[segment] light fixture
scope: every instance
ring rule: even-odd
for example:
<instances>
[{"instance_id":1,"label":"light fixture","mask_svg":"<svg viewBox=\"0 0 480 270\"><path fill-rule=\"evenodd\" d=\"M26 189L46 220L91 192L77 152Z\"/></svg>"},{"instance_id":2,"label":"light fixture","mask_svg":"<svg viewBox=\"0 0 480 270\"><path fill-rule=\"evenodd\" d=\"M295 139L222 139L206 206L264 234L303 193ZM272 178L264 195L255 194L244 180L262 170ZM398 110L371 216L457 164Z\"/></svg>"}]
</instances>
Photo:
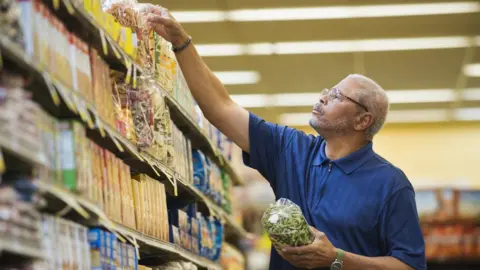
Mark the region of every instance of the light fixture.
<instances>
[{"instance_id":1,"label":"light fixture","mask_svg":"<svg viewBox=\"0 0 480 270\"><path fill-rule=\"evenodd\" d=\"M232 100L242 107L248 108L252 108L265 107L268 105L268 98L269 96L265 94L254 94L252 95L231 95Z\"/></svg>"},{"instance_id":2,"label":"light fixture","mask_svg":"<svg viewBox=\"0 0 480 270\"><path fill-rule=\"evenodd\" d=\"M448 120L448 109L423 109L421 110L391 110L388 112L386 122L389 123L405 123L426 122L442 122Z\"/></svg>"},{"instance_id":3,"label":"light fixture","mask_svg":"<svg viewBox=\"0 0 480 270\"><path fill-rule=\"evenodd\" d=\"M229 11L220 11L216 10L204 11L175 11L171 14L180 22L186 23L203 22L238 21L276 21L309 20L339 19L352 18L387 17L432 15L474 13L480 11L480 6L478 2L470 2L444 3L395 4L389 5L342 6L330 6L316 7L294 8L248 9L244 9Z\"/></svg>"},{"instance_id":4,"label":"light fixture","mask_svg":"<svg viewBox=\"0 0 480 270\"><path fill-rule=\"evenodd\" d=\"M260 75L258 72L254 71L220 71L218 72L214 72L214 73L221 82L225 85L235 85L250 84L254 84L258 83L260 79Z\"/></svg>"},{"instance_id":5,"label":"light fixture","mask_svg":"<svg viewBox=\"0 0 480 270\"><path fill-rule=\"evenodd\" d=\"M469 76L470 77L480 77L480 63L475 63L477 64L470 64L465 66L463 70L465 75Z\"/></svg>"},{"instance_id":6,"label":"light fixture","mask_svg":"<svg viewBox=\"0 0 480 270\"><path fill-rule=\"evenodd\" d=\"M252 101L254 105L258 104L257 98L260 96L268 98L268 103L263 104L264 106L281 107L295 107L312 106L320 99L320 92L309 92L307 93L288 93L243 95L232 95L231 97L235 100L237 97L242 99L243 103L241 105L247 108L252 107L247 101ZM416 90L388 90L386 91L390 104L421 103L433 103L450 102L455 101L456 96L454 89L420 89ZM473 101L480 101L480 88L469 88L462 91L463 99Z\"/></svg>"},{"instance_id":7,"label":"light fixture","mask_svg":"<svg viewBox=\"0 0 480 270\"><path fill-rule=\"evenodd\" d=\"M466 88L463 92L462 90L463 98L463 99L471 101L476 101L480 100L480 88L471 88L467 89Z\"/></svg>"},{"instance_id":8,"label":"light fixture","mask_svg":"<svg viewBox=\"0 0 480 270\"><path fill-rule=\"evenodd\" d=\"M311 54L334 53L361 52L386 51L422 50L433 49L462 48L470 46L469 37L455 36L447 37L400 38L380 39L352 40L314 41L287 42L269 43L235 44L204 44L196 45L199 54L203 56L225 56L246 55L244 54L255 55L290 54ZM477 46L480 46L480 37L475 37Z\"/></svg>"},{"instance_id":9,"label":"light fixture","mask_svg":"<svg viewBox=\"0 0 480 270\"><path fill-rule=\"evenodd\" d=\"M454 116L456 120L463 121L480 121L480 108L461 108L456 110Z\"/></svg>"},{"instance_id":10,"label":"light fixture","mask_svg":"<svg viewBox=\"0 0 480 270\"><path fill-rule=\"evenodd\" d=\"M232 56L241 55L245 54L245 50L243 45L239 44L201 44L197 45L194 45L201 56Z\"/></svg>"}]
</instances>

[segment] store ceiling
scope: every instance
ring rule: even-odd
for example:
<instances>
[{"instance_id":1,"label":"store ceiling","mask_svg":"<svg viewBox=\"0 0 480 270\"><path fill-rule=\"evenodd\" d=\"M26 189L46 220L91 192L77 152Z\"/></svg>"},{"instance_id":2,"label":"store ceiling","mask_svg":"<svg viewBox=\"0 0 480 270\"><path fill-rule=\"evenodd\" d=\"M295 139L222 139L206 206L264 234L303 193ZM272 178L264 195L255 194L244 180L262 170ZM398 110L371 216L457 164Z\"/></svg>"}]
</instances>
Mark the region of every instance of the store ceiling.
<instances>
[{"instance_id":1,"label":"store ceiling","mask_svg":"<svg viewBox=\"0 0 480 270\"><path fill-rule=\"evenodd\" d=\"M415 99L402 100L402 92L394 94L400 97L399 103L392 104L392 110L399 111L393 121L428 121L429 115L435 115L435 111L445 115L445 109L456 108L475 108L462 113L464 119L480 118L480 77L466 77L463 71L466 63L480 63L480 1L419 1L397 0L371 1L352 0L207 0L154 0L153 2L164 6L185 20L185 14L179 11L217 11L214 15L229 15L228 11L243 9L319 7L362 7L374 5L434 3L463 3L457 14L374 17L369 17L373 9L354 10L355 18L259 21L223 21L216 17L215 22L198 22L182 23L194 40L195 44L205 53L205 44L230 44L245 45L240 48L229 48L231 55L237 53L242 55L216 56L206 56L205 60L213 71L256 71L260 77L258 83L226 86L232 95L256 94L261 96L243 96L242 102L246 105L257 103L251 110L268 120L293 125L308 123L308 116L316 94L323 88L330 87L350 73L362 73L374 79L388 91L399 90L408 91L422 89L431 90L423 102L417 103ZM302 54L276 54L268 43L299 42L305 41L337 41L329 44L321 43L302 48L300 43L284 49L297 51L314 49L315 53ZM295 106L279 102L275 93L313 93L312 98L304 94L306 100ZM250 55L246 44L267 43L259 55ZM452 13L456 10L455 6L429 6L423 12L442 13L442 8ZM454 92L454 89L468 89L470 101L456 102L456 97L462 97L462 92ZM341 10L319 10L319 15L342 17ZM358 40L370 40L369 44L373 42L382 51L371 51L370 47ZM379 12L397 12L402 12L402 5ZM201 13L187 18L194 21L203 18ZM286 16L301 16L301 10L295 10ZM414 6L413 12L421 13L422 6ZM431 39L424 44L423 38L450 38L448 39ZM440 97L434 102L428 101L431 96ZM401 114L406 110L416 110L406 115ZM417 111L428 108L429 114ZM421 46L425 49L404 49ZM223 50L214 48L213 54ZM441 93L437 89L443 89L449 93ZM353 43L337 42L357 40ZM287 117L291 113L304 113ZM444 99L439 95L447 95ZM331 52L337 50L344 52Z\"/></svg>"}]
</instances>

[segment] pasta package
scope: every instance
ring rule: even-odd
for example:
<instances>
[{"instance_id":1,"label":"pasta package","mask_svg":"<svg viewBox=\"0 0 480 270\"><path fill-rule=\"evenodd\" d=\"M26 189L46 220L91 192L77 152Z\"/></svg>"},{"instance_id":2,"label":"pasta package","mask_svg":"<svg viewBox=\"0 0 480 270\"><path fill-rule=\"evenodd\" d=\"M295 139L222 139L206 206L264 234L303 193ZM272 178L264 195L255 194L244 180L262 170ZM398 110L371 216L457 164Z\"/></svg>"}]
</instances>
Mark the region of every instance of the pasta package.
<instances>
[{"instance_id":1,"label":"pasta package","mask_svg":"<svg viewBox=\"0 0 480 270\"><path fill-rule=\"evenodd\" d=\"M262 223L275 248L280 248L284 246L299 246L308 245L312 243L314 239L314 235L312 230L307 223L299 206L287 199L282 198L268 207L262 218Z\"/></svg>"}]
</instances>

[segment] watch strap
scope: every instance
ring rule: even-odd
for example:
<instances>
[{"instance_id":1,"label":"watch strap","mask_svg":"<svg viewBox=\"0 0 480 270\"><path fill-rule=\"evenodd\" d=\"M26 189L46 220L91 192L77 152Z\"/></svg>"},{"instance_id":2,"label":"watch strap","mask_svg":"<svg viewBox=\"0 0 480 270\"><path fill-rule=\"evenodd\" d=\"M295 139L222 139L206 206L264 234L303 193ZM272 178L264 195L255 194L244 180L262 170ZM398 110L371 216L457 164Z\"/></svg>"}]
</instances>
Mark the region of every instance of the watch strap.
<instances>
[{"instance_id":1,"label":"watch strap","mask_svg":"<svg viewBox=\"0 0 480 270\"><path fill-rule=\"evenodd\" d=\"M344 253L345 253L342 249L338 249L337 247L337 255L336 260L340 262L343 262Z\"/></svg>"}]
</instances>

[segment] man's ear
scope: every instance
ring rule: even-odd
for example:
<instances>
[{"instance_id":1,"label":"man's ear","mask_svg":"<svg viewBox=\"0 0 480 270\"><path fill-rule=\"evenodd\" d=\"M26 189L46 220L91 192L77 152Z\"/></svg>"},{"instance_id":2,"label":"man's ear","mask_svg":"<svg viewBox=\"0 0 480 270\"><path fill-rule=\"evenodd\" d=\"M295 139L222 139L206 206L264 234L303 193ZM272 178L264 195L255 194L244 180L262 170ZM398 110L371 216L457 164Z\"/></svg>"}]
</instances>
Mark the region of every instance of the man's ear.
<instances>
[{"instance_id":1,"label":"man's ear","mask_svg":"<svg viewBox=\"0 0 480 270\"><path fill-rule=\"evenodd\" d=\"M367 112L363 112L356 117L354 127L355 130L361 131L365 130L370 127L373 123L373 116L371 113Z\"/></svg>"}]
</instances>

